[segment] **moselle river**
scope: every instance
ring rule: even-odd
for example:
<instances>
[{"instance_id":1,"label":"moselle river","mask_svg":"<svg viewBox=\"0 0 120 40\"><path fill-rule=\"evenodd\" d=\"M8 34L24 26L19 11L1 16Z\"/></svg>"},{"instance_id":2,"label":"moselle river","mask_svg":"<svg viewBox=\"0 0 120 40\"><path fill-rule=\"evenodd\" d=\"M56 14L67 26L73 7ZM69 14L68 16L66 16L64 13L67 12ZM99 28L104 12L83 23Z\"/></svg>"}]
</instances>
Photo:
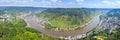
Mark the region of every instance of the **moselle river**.
<instances>
[{"instance_id":1,"label":"moselle river","mask_svg":"<svg viewBox=\"0 0 120 40\"><path fill-rule=\"evenodd\" d=\"M99 17L100 15L95 16L89 24L85 27L81 29L77 29L72 31L53 31L48 29L42 28L43 27L38 24L37 23L37 22L33 20L35 20L32 15L28 15L30 16L26 16L25 20L29 27L30 26L32 28L37 29L39 31L51 36L59 37L63 37L76 36L80 35L85 34L89 31L96 27L99 23L100 21Z\"/></svg>"}]
</instances>

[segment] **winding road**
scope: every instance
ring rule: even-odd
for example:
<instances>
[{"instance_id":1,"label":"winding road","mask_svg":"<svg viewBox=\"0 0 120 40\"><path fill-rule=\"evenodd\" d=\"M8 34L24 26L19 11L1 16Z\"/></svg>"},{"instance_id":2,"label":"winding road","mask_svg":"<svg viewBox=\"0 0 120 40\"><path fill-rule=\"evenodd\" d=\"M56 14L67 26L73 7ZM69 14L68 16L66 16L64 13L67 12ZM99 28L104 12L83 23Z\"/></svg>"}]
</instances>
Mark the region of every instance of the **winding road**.
<instances>
[{"instance_id":1,"label":"winding road","mask_svg":"<svg viewBox=\"0 0 120 40\"><path fill-rule=\"evenodd\" d=\"M71 31L54 31L47 29L44 28L40 25L36 23L38 22L34 20L36 19L32 16L34 15L27 15L24 20L25 20L29 27L30 26L32 28L37 29L39 31L51 36L58 37L67 37L72 36L72 37L80 35L85 34L89 31L96 27L97 25L97 23L98 25L100 21L99 17L100 15L95 16L89 24L85 27L84 28Z\"/></svg>"}]
</instances>

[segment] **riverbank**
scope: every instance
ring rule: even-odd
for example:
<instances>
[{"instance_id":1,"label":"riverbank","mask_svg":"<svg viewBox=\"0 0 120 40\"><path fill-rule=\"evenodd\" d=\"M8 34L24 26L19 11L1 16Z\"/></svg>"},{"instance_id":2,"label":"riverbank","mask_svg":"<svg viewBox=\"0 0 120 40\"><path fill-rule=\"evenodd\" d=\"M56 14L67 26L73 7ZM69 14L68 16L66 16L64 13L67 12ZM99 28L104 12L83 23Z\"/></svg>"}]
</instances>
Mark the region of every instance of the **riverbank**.
<instances>
[{"instance_id":1,"label":"riverbank","mask_svg":"<svg viewBox=\"0 0 120 40\"><path fill-rule=\"evenodd\" d=\"M25 19L25 20L30 27L35 29L46 34L52 36L61 38L59 37L67 37L72 36L72 37L80 35L87 33L87 32L95 27L96 27L97 24L99 24L99 15L94 17L91 23L84 28L83 29L79 29L72 31L62 31L64 32L58 31L54 31L46 29L41 27L41 25L38 25L36 21L35 21L31 19L35 19L31 16L33 15L28 15L30 16L26 16Z\"/></svg>"}]
</instances>

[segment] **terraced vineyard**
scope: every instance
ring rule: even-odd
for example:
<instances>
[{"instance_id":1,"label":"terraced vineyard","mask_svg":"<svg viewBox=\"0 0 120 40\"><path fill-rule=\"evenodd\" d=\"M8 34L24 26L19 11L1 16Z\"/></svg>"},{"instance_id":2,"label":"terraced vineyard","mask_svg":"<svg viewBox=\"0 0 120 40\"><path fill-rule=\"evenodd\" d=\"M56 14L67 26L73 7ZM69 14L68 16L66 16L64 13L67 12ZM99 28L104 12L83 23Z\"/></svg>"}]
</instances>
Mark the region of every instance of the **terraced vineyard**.
<instances>
[{"instance_id":1,"label":"terraced vineyard","mask_svg":"<svg viewBox=\"0 0 120 40\"><path fill-rule=\"evenodd\" d=\"M41 18L49 21L50 23L51 24L46 23L45 26L46 28L51 29L56 29L56 28L64 30L68 30L72 28L72 29L77 28L81 28L84 26L81 26L87 23L91 21L89 20L91 20L94 15L95 17L95 12L94 11L90 11L90 9L80 8L51 8L49 9L48 9L38 14L37 15ZM97 13L96 12L96 14L97 14Z\"/></svg>"}]
</instances>

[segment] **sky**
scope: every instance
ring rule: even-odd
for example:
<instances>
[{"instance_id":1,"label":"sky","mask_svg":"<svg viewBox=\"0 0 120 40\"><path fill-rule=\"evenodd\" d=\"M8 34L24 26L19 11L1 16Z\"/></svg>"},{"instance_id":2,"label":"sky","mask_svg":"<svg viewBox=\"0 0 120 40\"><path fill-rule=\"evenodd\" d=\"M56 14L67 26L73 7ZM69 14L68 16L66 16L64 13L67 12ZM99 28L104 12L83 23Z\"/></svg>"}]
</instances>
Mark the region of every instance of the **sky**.
<instances>
[{"instance_id":1,"label":"sky","mask_svg":"<svg viewBox=\"0 0 120 40\"><path fill-rule=\"evenodd\" d=\"M120 0L0 0L0 6L24 6L37 7L48 7L61 8L84 8L82 7L87 8L120 8Z\"/></svg>"}]
</instances>

